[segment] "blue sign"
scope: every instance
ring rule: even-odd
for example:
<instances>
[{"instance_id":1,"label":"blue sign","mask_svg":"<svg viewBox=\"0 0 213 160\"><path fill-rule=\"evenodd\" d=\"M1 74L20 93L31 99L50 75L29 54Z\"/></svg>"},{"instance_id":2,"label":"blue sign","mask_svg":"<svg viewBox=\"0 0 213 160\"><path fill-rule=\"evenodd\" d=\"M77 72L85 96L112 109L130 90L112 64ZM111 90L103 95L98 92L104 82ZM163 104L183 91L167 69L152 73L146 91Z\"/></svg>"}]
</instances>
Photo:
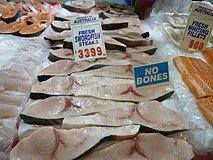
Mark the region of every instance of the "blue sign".
<instances>
[{"instance_id":1,"label":"blue sign","mask_svg":"<svg viewBox=\"0 0 213 160\"><path fill-rule=\"evenodd\" d=\"M153 64L142 66L140 66L134 67L134 72L135 84L136 88L140 88L148 86L150 86L150 87L155 85L167 83L169 82L169 75L168 62L162 62L160 63Z\"/></svg>"}]
</instances>

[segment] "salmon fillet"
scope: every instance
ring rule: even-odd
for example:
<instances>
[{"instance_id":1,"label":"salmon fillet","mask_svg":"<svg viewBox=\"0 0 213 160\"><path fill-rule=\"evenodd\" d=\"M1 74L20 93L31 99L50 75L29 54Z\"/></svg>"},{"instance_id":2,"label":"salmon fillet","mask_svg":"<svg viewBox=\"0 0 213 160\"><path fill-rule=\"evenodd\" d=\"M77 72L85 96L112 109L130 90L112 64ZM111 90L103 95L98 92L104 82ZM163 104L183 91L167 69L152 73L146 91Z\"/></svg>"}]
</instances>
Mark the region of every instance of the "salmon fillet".
<instances>
[{"instance_id":1,"label":"salmon fillet","mask_svg":"<svg viewBox=\"0 0 213 160\"><path fill-rule=\"evenodd\" d=\"M203 54L205 57L208 63L213 64L213 48L206 48L203 52Z\"/></svg>"},{"instance_id":2,"label":"salmon fillet","mask_svg":"<svg viewBox=\"0 0 213 160\"><path fill-rule=\"evenodd\" d=\"M211 97L199 99L197 101L199 107L205 116L207 120L209 123L210 124L213 126L213 96L211 96Z\"/></svg>"},{"instance_id":3,"label":"salmon fillet","mask_svg":"<svg viewBox=\"0 0 213 160\"><path fill-rule=\"evenodd\" d=\"M213 78L204 72L200 72L198 75L198 73L188 74L184 74L183 73L182 78L184 82L188 87L191 92L192 92L196 99L209 97L212 96L213 96Z\"/></svg>"},{"instance_id":4,"label":"salmon fillet","mask_svg":"<svg viewBox=\"0 0 213 160\"><path fill-rule=\"evenodd\" d=\"M209 74L211 74L213 77L213 72L208 65L209 64L207 64L203 61L201 59L189 57L183 56L178 56L173 59L173 62L177 69L181 74L185 74L198 73L203 72Z\"/></svg>"}]
</instances>

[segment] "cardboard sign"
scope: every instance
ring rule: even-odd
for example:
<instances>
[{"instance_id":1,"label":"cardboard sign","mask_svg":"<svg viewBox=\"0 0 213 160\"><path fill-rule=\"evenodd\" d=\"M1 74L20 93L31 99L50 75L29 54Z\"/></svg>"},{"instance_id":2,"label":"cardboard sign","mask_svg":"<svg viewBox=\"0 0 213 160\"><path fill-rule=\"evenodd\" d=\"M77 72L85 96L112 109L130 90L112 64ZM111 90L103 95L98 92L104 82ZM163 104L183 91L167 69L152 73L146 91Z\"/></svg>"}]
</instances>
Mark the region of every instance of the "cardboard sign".
<instances>
[{"instance_id":1,"label":"cardboard sign","mask_svg":"<svg viewBox=\"0 0 213 160\"><path fill-rule=\"evenodd\" d=\"M71 26L72 40L74 53L75 61L86 60L92 59L105 57L107 56L105 47L101 25L99 20L99 16L97 14L95 15L88 15L79 17L75 17L71 19Z\"/></svg>"},{"instance_id":2,"label":"cardboard sign","mask_svg":"<svg viewBox=\"0 0 213 160\"><path fill-rule=\"evenodd\" d=\"M210 35L211 35L211 33L213 22L213 9L211 8L204 7L196 4L193 4L191 13L185 30L183 38L181 42L181 46L182 48L194 51L200 51L205 49Z\"/></svg>"},{"instance_id":3,"label":"cardboard sign","mask_svg":"<svg viewBox=\"0 0 213 160\"><path fill-rule=\"evenodd\" d=\"M153 87L164 86L169 85L169 75L168 62L162 62L160 63L152 64L141 66L134 67L134 71L135 85L136 89L139 90L148 88Z\"/></svg>"}]
</instances>

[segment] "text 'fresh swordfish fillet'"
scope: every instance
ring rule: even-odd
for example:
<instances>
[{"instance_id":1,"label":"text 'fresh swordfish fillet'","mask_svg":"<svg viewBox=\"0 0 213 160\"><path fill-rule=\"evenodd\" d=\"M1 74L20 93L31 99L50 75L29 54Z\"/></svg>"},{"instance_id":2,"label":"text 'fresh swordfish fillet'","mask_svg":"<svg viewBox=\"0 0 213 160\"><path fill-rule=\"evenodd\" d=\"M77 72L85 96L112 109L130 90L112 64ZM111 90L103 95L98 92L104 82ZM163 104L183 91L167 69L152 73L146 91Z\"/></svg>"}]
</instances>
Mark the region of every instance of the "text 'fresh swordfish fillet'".
<instances>
[{"instance_id":1,"label":"text 'fresh swordfish fillet'","mask_svg":"<svg viewBox=\"0 0 213 160\"><path fill-rule=\"evenodd\" d=\"M141 91L140 92L136 91L135 86L130 84L118 84L114 85L110 85L94 86L87 86L78 90L73 94L76 96L89 96L98 98L102 99L106 99L118 101L125 101L138 102L144 100L153 100L162 101L170 97L174 92L174 90L172 88L168 87L161 87L154 89L148 89Z\"/></svg>"},{"instance_id":2,"label":"text 'fresh swordfish fillet'","mask_svg":"<svg viewBox=\"0 0 213 160\"><path fill-rule=\"evenodd\" d=\"M172 138L168 138L158 133L142 133L133 139L120 142L115 144L102 150L98 151L86 156L79 159L80 160L191 160L194 156L192 148L186 141L178 139Z\"/></svg>"},{"instance_id":3,"label":"text 'fresh swordfish fillet'","mask_svg":"<svg viewBox=\"0 0 213 160\"><path fill-rule=\"evenodd\" d=\"M76 128L80 128L88 126L122 126L136 124L151 128L152 129L160 131L165 131L184 130L189 129L188 124L186 119L178 113L170 109L169 109L162 105L162 103L155 101L143 101L145 102L140 102L140 103L133 106L128 106L124 108L119 108L107 111L103 111L95 114L94 115L90 115L74 117L66 117L64 118L62 127L67 129Z\"/></svg>"},{"instance_id":4,"label":"text 'fresh swordfish fillet'","mask_svg":"<svg viewBox=\"0 0 213 160\"><path fill-rule=\"evenodd\" d=\"M123 79L116 79L105 77L96 77L92 76L82 77L67 76L63 77L53 77L43 82L39 82L35 85L33 86L31 91L30 94L30 98L35 99L45 98L52 95L56 96L57 95L72 95L74 94L76 90L80 90L80 89L85 87L88 86L110 85L111 84L133 84L134 82L133 80Z\"/></svg>"},{"instance_id":5,"label":"text 'fresh swordfish fillet'","mask_svg":"<svg viewBox=\"0 0 213 160\"><path fill-rule=\"evenodd\" d=\"M92 76L108 77L117 78L134 79L133 74L133 70L131 65L127 65L129 66L108 66L97 69L90 70L76 73L70 74L77 77Z\"/></svg>"},{"instance_id":6,"label":"text 'fresh swordfish fillet'","mask_svg":"<svg viewBox=\"0 0 213 160\"><path fill-rule=\"evenodd\" d=\"M132 125L134 126L114 127L91 127L80 129L62 130L56 129L52 127L43 127L39 129L34 132L28 137L21 140L13 149L10 154L10 160L54 160L69 160L74 159L78 157L88 150L95 146L99 141L106 137L113 136L125 137L128 136L133 136L138 133L139 129L139 125Z\"/></svg>"},{"instance_id":7,"label":"text 'fresh swordfish fillet'","mask_svg":"<svg viewBox=\"0 0 213 160\"><path fill-rule=\"evenodd\" d=\"M64 117L71 116L77 116L95 113L108 110L133 106L135 105L134 103L126 102L116 102L108 100L104 100L86 97L81 97L62 96L58 97L50 97L38 102L30 107L26 108L20 115L22 119L23 119L25 123L38 124L62 124L62 121Z\"/></svg>"},{"instance_id":8,"label":"text 'fresh swordfish fillet'","mask_svg":"<svg viewBox=\"0 0 213 160\"><path fill-rule=\"evenodd\" d=\"M104 59L98 59L93 62L85 61L77 62L69 60L60 60L45 68L40 72L38 76L38 80L41 81L45 80L53 76L61 76L68 75L75 72L79 72L96 66L115 66L130 65L130 62L126 60L113 61Z\"/></svg>"}]
</instances>

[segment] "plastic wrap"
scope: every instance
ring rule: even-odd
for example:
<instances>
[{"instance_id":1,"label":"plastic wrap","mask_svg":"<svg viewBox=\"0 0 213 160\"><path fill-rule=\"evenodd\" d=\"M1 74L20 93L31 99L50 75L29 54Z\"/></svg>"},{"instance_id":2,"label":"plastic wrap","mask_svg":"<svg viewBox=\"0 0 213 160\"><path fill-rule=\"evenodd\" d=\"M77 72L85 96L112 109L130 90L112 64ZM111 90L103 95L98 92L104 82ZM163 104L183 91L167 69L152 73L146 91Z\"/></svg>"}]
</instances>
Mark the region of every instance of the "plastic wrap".
<instances>
[{"instance_id":1,"label":"plastic wrap","mask_svg":"<svg viewBox=\"0 0 213 160\"><path fill-rule=\"evenodd\" d=\"M0 159L3 160L7 160L11 149L12 149L12 145L13 141L14 138L17 133L16 123L16 119L5 119L1 120L0 118Z\"/></svg>"},{"instance_id":2,"label":"plastic wrap","mask_svg":"<svg viewBox=\"0 0 213 160\"><path fill-rule=\"evenodd\" d=\"M197 105L193 95L191 93L188 88L183 82L179 73L176 69L172 62L173 58L181 55L193 57L200 58L205 61L206 61L204 57L201 52L196 52L192 54L185 51L175 45L172 40L169 36L164 29L164 22L166 22L166 19L164 19L164 12L172 12L176 8L178 12L184 11L188 12L187 11L190 5L187 0L184 8L181 3L175 6L174 3L178 3L181 1L172 1L170 4L168 0L166 6L161 8L157 4L164 3L160 0L155 2L154 8L152 12L152 17L149 18L141 22L141 28L150 32L150 37L154 39L154 45L158 47L156 52L156 56L164 60L169 62L170 80L174 86L175 92L172 98L174 100L165 100L163 103L170 107L174 101L175 107L171 109L174 109L183 115L188 119L190 130L186 132L180 133L173 135L174 137L184 139L188 141L192 146L196 154L204 154L213 150L213 134L212 136L213 131L212 127L208 124L205 118ZM182 9L178 10L181 6L182 6Z\"/></svg>"}]
</instances>

